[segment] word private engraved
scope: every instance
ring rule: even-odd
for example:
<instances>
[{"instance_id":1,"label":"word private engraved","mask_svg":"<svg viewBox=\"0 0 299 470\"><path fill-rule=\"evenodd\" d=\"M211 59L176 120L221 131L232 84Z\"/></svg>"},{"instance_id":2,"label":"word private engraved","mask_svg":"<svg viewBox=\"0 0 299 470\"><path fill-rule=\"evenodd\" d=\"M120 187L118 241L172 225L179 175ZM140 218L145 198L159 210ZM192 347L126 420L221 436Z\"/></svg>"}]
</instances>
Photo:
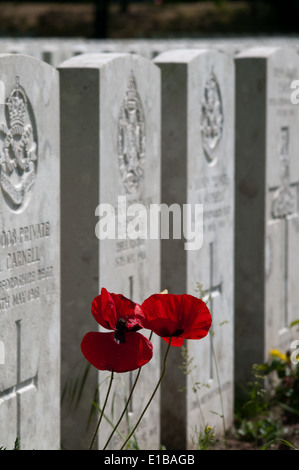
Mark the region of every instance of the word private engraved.
<instances>
[{"instance_id":1,"label":"word private engraved","mask_svg":"<svg viewBox=\"0 0 299 470\"><path fill-rule=\"evenodd\" d=\"M6 123L0 122L0 184L3 195L9 207L13 210L17 210L23 207L33 185L35 181L37 165L37 144L34 132L33 114L31 110L29 102L24 89L19 82L19 77L16 77L16 81L15 85L6 101L5 111L6 115Z\"/></svg>"},{"instance_id":2,"label":"word private engraved","mask_svg":"<svg viewBox=\"0 0 299 470\"><path fill-rule=\"evenodd\" d=\"M206 158L209 163L216 161L215 151L223 133L223 120L224 122L222 101L219 84L213 72L211 72L205 84L203 97L201 111L201 131L203 147Z\"/></svg>"},{"instance_id":3,"label":"word private engraved","mask_svg":"<svg viewBox=\"0 0 299 470\"><path fill-rule=\"evenodd\" d=\"M141 181L144 177L144 169L146 148L145 121L142 103L138 92L135 78L133 72L131 72L125 98L122 105L119 118L118 129L118 159L121 178L127 193L132 194L138 191Z\"/></svg>"},{"instance_id":4,"label":"word private engraved","mask_svg":"<svg viewBox=\"0 0 299 470\"><path fill-rule=\"evenodd\" d=\"M281 174L281 186L277 190L274 195L272 202L272 214L273 218L282 218L287 216L295 211L295 200L293 195L290 190L290 164L289 147L290 133L289 127L281 127L281 145L280 152Z\"/></svg>"}]
</instances>

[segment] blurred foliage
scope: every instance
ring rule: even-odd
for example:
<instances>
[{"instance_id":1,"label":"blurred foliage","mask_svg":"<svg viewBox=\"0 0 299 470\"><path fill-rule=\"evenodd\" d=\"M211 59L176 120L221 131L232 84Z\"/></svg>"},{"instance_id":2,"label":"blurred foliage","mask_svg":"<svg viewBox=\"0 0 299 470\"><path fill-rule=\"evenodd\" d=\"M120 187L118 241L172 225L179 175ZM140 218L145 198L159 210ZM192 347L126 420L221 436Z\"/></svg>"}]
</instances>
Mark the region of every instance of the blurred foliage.
<instances>
[{"instance_id":1,"label":"blurred foliage","mask_svg":"<svg viewBox=\"0 0 299 470\"><path fill-rule=\"evenodd\" d=\"M83 37L87 38L136 39L194 38L219 36L272 35L278 35L295 34L299 32L299 25L297 21L299 10L299 0L291 0L285 2L274 0L138 0L24 0L16 1L0 0L1 4L0 29L0 37Z\"/></svg>"},{"instance_id":2,"label":"blurred foliage","mask_svg":"<svg viewBox=\"0 0 299 470\"><path fill-rule=\"evenodd\" d=\"M247 395L244 401L237 402L236 409L236 425L238 436L242 439L249 441L254 441L259 445L265 445L274 441L281 440L286 432L285 425L291 422L299 422L299 360L293 362L289 351L283 353L276 349L270 351L270 360L264 363L253 365L253 381L247 384ZM289 443L285 442L286 445L293 446Z\"/></svg>"}]
</instances>

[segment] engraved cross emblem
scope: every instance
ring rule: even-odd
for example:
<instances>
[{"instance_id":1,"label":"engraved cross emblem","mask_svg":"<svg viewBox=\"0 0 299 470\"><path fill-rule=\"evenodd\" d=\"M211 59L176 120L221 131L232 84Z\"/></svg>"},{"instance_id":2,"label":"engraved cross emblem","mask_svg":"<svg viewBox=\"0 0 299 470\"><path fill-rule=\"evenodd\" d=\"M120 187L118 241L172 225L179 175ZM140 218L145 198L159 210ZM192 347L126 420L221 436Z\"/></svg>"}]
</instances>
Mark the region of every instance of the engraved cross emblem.
<instances>
[{"instance_id":1,"label":"engraved cross emblem","mask_svg":"<svg viewBox=\"0 0 299 470\"><path fill-rule=\"evenodd\" d=\"M289 314L288 309L288 261L289 253L288 246L289 232L288 219L291 215L296 213L296 200L291 191L290 176L290 155L289 151L290 133L289 127L281 127L280 131L281 135L280 161L281 167L281 186L275 190L272 202L272 217L275 219L281 219L284 223L284 303L284 326L287 327L288 325Z\"/></svg>"},{"instance_id":2,"label":"engraved cross emblem","mask_svg":"<svg viewBox=\"0 0 299 470\"><path fill-rule=\"evenodd\" d=\"M213 308L214 298L221 294L222 290L222 283L215 284L214 279L214 244L212 241L209 245L210 270L210 277L209 282L210 286L202 300L207 303L209 301L209 309L211 313L213 319ZM213 379L213 359L212 342L212 338L210 334L210 352L209 371L210 379Z\"/></svg>"},{"instance_id":3,"label":"engraved cross emblem","mask_svg":"<svg viewBox=\"0 0 299 470\"><path fill-rule=\"evenodd\" d=\"M295 212L295 199L292 194L290 190L290 173L289 168L290 164L289 157L289 127L281 127L281 147L280 151L281 169L281 185L275 193L273 198L272 205L272 212L273 218L284 218L291 214Z\"/></svg>"},{"instance_id":4,"label":"engraved cross emblem","mask_svg":"<svg viewBox=\"0 0 299 470\"><path fill-rule=\"evenodd\" d=\"M6 401L12 399L16 399L17 407L17 414L16 419L17 425L16 436L21 444L21 398L22 394L30 390L37 388L37 380L38 382L37 373L35 376L25 380L21 382L21 320L16 321L17 333L17 377L16 384L0 392L0 405Z\"/></svg>"}]
</instances>

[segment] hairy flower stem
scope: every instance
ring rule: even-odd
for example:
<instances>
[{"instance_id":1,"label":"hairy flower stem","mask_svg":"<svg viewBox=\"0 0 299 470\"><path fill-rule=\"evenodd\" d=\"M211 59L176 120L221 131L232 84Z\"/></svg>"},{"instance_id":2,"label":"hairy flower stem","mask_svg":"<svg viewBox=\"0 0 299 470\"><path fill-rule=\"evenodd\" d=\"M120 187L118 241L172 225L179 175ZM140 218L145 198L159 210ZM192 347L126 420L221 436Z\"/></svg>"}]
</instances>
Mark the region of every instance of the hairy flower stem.
<instances>
[{"instance_id":1,"label":"hairy flower stem","mask_svg":"<svg viewBox=\"0 0 299 470\"><path fill-rule=\"evenodd\" d=\"M213 345L213 341L211 341L212 348L212 352L214 360L217 378L217 380L219 388L219 393L221 406L222 412L223 427L224 437L225 448L227 448L226 432L225 417L224 410L223 401L222 397L221 384L220 380L218 367L217 360L215 352Z\"/></svg>"},{"instance_id":2,"label":"hairy flower stem","mask_svg":"<svg viewBox=\"0 0 299 470\"><path fill-rule=\"evenodd\" d=\"M123 450L126 445L134 433L142 419L147 410L155 395L160 385L165 374L166 368L166 362L168 354L170 349L171 341L171 337L170 337L166 352L165 353L164 359L163 370L159 380L147 404L137 422L135 426L126 439L120 450Z\"/></svg>"},{"instance_id":3,"label":"hairy flower stem","mask_svg":"<svg viewBox=\"0 0 299 470\"><path fill-rule=\"evenodd\" d=\"M98 423L92 440L90 445L89 450L92 450L93 445L97 434L99 429L102 418L103 418L104 412L108 399L111 389L112 384L114 377L114 372L112 371L111 373L109 385L106 395L105 401L103 405Z\"/></svg>"},{"instance_id":4,"label":"hairy flower stem","mask_svg":"<svg viewBox=\"0 0 299 470\"><path fill-rule=\"evenodd\" d=\"M133 386L131 390L128 398L123 411L118 421L110 435L103 449L104 450L106 449L113 435L117 429L128 407L130 402L135 388L141 372L142 367L140 367L136 376ZM151 331L149 338L150 342L153 335L153 331Z\"/></svg>"},{"instance_id":5,"label":"hairy flower stem","mask_svg":"<svg viewBox=\"0 0 299 470\"><path fill-rule=\"evenodd\" d=\"M135 388L141 372L142 367L139 368L139 369L132 388L127 401L125 405L124 409L119 419L109 437L103 449L104 450L106 449L112 437L119 425L128 407L130 402Z\"/></svg>"}]
</instances>

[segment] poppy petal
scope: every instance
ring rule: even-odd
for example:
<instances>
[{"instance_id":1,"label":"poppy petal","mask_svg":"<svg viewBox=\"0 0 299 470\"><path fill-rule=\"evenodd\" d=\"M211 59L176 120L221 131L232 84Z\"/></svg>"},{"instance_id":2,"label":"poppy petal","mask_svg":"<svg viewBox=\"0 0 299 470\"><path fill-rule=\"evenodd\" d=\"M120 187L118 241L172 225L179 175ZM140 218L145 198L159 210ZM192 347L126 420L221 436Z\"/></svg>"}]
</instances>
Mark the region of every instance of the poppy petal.
<instances>
[{"instance_id":1,"label":"poppy petal","mask_svg":"<svg viewBox=\"0 0 299 470\"><path fill-rule=\"evenodd\" d=\"M210 312L207 306L202 300L190 295L185 294L181 295L169 294L154 294L144 301L141 306L145 316L145 320L143 324L144 328L150 329L163 338L171 336L183 339L199 339L206 336L210 328L212 320ZM175 341L172 345L179 345L179 341Z\"/></svg>"},{"instance_id":2,"label":"poppy petal","mask_svg":"<svg viewBox=\"0 0 299 470\"><path fill-rule=\"evenodd\" d=\"M127 323L126 324L126 329L127 331L139 329L143 328L142 324L144 317L143 313L140 306L131 300L125 297L121 294L115 294L111 293L110 295L114 302L117 318L125 318Z\"/></svg>"},{"instance_id":3,"label":"poppy petal","mask_svg":"<svg viewBox=\"0 0 299 470\"><path fill-rule=\"evenodd\" d=\"M84 337L81 344L81 350L86 359L95 367L100 370L107 370L121 373L137 369L149 362L153 354L153 348L152 344L146 337L139 333L133 332L125 333L125 343L117 343L114 339L114 332L109 333L95 332L89 332Z\"/></svg>"},{"instance_id":4,"label":"poppy petal","mask_svg":"<svg viewBox=\"0 0 299 470\"><path fill-rule=\"evenodd\" d=\"M143 313L139 305L120 294L109 293L105 288L101 288L101 294L94 298L91 307L92 314L97 322L103 327L109 329L115 329L118 319L122 318L126 319L126 331L135 330L142 328Z\"/></svg>"},{"instance_id":5,"label":"poppy petal","mask_svg":"<svg viewBox=\"0 0 299 470\"><path fill-rule=\"evenodd\" d=\"M171 294L153 294L142 303L141 307L145 315L144 327L151 329L161 336L171 336L178 329L177 326L179 322L179 297Z\"/></svg>"},{"instance_id":6,"label":"poppy petal","mask_svg":"<svg viewBox=\"0 0 299 470\"><path fill-rule=\"evenodd\" d=\"M116 311L114 303L109 293L106 289L102 289L101 294L95 297L91 305L91 311L96 321L103 327L107 329L114 329L117 321Z\"/></svg>"},{"instance_id":7,"label":"poppy petal","mask_svg":"<svg viewBox=\"0 0 299 470\"><path fill-rule=\"evenodd\" d=\"M179 347L183 345L184 341L184 338L183 338L172 336L171 339L171 346ZM170 339L170 337L162 337L162 339L168 343L169 343Z\"/></svg>"},{"instance_id":8,"label":"poppy petal","mask_svg":"<svg viewBox=\"0 0 299 470\"><path fill-rule=\"evenodd\" d=\"M190 295L184 294L182 297L182 304L184 311L184 317L187 321L185 323L184 333L181 336L185 338L194 339L200 339L206 336L211 326L212 320L211 314L205 302L202 301L202 300Z\"/></svg>"}]
</instances>

